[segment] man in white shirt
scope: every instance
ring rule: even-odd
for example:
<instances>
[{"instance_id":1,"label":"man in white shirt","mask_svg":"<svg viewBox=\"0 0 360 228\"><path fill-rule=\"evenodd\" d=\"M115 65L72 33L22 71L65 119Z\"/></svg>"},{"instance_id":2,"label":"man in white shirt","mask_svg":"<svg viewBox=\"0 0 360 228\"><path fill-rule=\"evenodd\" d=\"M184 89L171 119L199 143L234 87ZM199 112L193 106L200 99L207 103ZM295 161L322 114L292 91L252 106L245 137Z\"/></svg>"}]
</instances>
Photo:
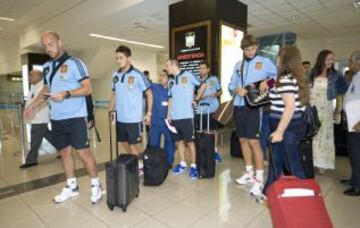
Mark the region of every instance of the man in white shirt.
<instances>
[{"instance_id":1,"label":"man in white shirt","mask_svg":"<svg viewBox=\"0 0 360 228\"><path fill-rule=\"evenodd\" d=\"M342 183L351 185L351 187L343 193L349 196L360 196L360 153L359 149L360 145L360 134L355 126L360 124L360 51L356 51L351 54L349 61L349 66L350 70L354 75L351 83L345 96L344 101L344 109L346 113L347 119L348 128L347 141L348 152L351 165L352 174L350 180L341 180Z\"/></svg>"},{"instance_id":2,"label":"man in white shirt","mask_svg":"<svg viewBox=\"0 0 360 228\"><path fill-rule=\"evenodd\" d=\"M27 156L25 164L20 166L21 169L25 169L37 165L38 153L40 147L42 142L43 138L46 138L52 144L52 135L48 128L49 118L49 106L47 102L41 106L37 109L33 117L29 119L28 123L32 124L31 125L31 147L29 152ZM28 99L25 106L29 106L38 95L43 88L42 72L38 70L32 70L30 73L29 79L31 86Z\"/></svg>"}]
</instances>

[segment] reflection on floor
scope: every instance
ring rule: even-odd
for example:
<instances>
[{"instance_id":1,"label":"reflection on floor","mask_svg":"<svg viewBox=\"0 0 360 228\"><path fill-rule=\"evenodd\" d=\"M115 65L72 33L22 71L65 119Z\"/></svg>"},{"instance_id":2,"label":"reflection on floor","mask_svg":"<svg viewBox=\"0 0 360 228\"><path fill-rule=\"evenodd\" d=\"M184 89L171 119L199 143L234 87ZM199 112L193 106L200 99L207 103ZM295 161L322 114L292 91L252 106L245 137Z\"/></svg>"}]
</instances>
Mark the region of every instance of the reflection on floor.
<instances>
[{"instance_id":1,"label":"reflection on floor","mask_svg":"<svg viewBox=\"0 0 360 228\"><path fill-rule=\"evenodd\" d=\"M89 180L86 176L79 178L81 196L60 205L54 205L51 199L63 187L63 183L48 186L0 200L0 227L145 227L149 228L176 227L212 227L216 228L227 227L271 227L271 223L267 208L255 202L248 194L248 187L238 187L233 181L241 174L241 170L244 166L242 160L229 158L229 146L225 143L221 150L224 155L224 161L218 165L216 178L208 180L191 181L187 176L175 176L169 175L165 183L158 187L141 187L139 198L134 200L125 214L117 207L112 213L108 209L104 200L98 205L90 205ZM0 115L4 123L6 132L1 136L0 167L0 189L6 187L55 175L62 173L60 161L53 155L42 156L39 161L40 165L24 171L18 168L21 160L18 154L20 148L16 133L18 124L14 121L15 128L11 134L8 114L1 110ZM359 227L360 221L358 214L360 207L360 197L354 198L343 196L342 192L346 187L339 184L339 180L348 176L349 172L349 164L347 158L337 158L337 169L317 178L321 186L325 197L326 205L331 216L335 227L348 228ZM108 132L105 110L98 110L97 115L98 127L103 141L92 145L96 158L99 163L105 162L109 159ZM103 171L99 173L101 182L105 183L105 175ZM81 162L77 160L78 168L82 168Z\"/></svg>"}]
</instances>

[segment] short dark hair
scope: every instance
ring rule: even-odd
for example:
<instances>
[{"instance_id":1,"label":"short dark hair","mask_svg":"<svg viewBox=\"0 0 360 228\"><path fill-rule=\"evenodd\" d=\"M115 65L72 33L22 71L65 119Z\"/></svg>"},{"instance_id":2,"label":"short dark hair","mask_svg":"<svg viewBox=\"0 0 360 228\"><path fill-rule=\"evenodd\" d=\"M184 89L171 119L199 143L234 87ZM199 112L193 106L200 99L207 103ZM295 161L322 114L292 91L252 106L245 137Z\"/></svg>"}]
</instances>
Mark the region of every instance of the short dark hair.
<instances>
[{"instance_id":1,"label":"short dark hair","mask_svg":"<svg viewBox=\"0 0 360 228\"><path fill-rule=\"evenodd\" d=\"M169 76L168 71L166 69L162 69L161 72L165 73L168 77Z\"/></svg>"},{"instance_id":2,"label":"short dark hair","mask_svg":"<svg viewBox=\"0 0 360 228\"><path fill-rule=\"evenodd\" d=\"M148 70L144 70L143 73L146 77L147 76L149 75L149 71Z\"/></svg>"},{"instance_id":3,"label":"short dark hair","mask_svg":"<svg viewBox=\"0 0 360 228\"><path fill-rule=\"evenodd\" d=\"M211 68L210 67L209 63L205 60L204 60L202 61L201 61L199 65L206 65L207 68Z\"/></svg>"},{"instance_id":4,"label":"short dark hair","mask_svg":"<svg viewBox=\"0 0 360 228\"><path fill-rule=\"evenodd\" d=\"M116 49L116 53L121 52L119 53L123 53L126 57L130 57L131 55L131 49L129 47L122 45L121 45Z\"/></svg>"},{"instance_id":5,"label":"short dark hair","mask_svg":"<svg viewBox=\"0 0 360 228\"><path fill-rule=\"evenodd\" d=\"M256 37L250 34L244 36L241 42L241 48L243 49L256 45L256 46L258 45L258 41Z\"/></svg>"},{"instance_id":6,"label":"short dark hair","mask_svg":"<svg viewBox=\"0 0 360 228\"><path fill-rule=\"evenodd\" d=\"M310 61L304 61L303 60L302 65L311 65Z\"/></svg>"},{"instance_id":7,"label":"short dark hair","mask_svg":"<svg viewBox=\"0 0 360 228\"><path fill-rule=\"evenodd\" d=\"M175 64L179 69L180 67L179 61L175 58L168 58L167 61L169 61L173 64Z\"/></svg>"}]
</instances>

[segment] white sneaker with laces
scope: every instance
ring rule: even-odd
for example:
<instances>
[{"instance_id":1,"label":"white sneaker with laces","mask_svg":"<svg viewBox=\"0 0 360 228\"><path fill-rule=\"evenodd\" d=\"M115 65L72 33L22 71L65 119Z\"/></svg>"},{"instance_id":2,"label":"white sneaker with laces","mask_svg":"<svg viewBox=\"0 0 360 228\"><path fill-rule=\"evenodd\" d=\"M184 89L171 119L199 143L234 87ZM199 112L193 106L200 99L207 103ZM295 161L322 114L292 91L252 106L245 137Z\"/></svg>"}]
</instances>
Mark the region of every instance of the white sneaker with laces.
<instances>
[{"instance_id":1,"label":"white sneaker with laces","mask_svg":"<svg viewBox=\"0 0 360 228\"><path fill-rule=\"evenodd\" d=\"M239 177L241 178L236 179L236 183L240 185L245 185L254 183L254 178L251 172L247 172L242 175L244 176Z\"/></svg>"},{"instance_id":2,"label":"white sneaker with laces","mask_svg":"<svg viewBox=\"0 0 360 228\"><path fill-rule=\"evenodd\" d=\"M91 188L91 202L94 204L98 203L101 200L102 196L102 189L101 185L92 185Z\"/></svg>"},{"instance_id":3,"label":"white sneaker with laces","mask_svg":"<svg viewBox=\"0 0 360 228\"><path fill-rule=\"evenodd\" d=\"M71 186L67 186L63 188L60 194L56 195L53 199L54 202L56 203L60 203L64 202L69 199L71 198L79 195L79 190L78 186L75 188L69 187Z\"/></svg>"},{"instance_id":4,"label":"white sneaker with laces","mask_svg":"<svg viewBox=\"0 0 360 228\"><path fill-rule=\"evenodd\" d=\"M250 194L257 197L262 195L262 191L264 187L263 182L259 181L261 180L254 179L255 182L254 183L251 189L250 190Z\"/></svg>"}]
</instances>

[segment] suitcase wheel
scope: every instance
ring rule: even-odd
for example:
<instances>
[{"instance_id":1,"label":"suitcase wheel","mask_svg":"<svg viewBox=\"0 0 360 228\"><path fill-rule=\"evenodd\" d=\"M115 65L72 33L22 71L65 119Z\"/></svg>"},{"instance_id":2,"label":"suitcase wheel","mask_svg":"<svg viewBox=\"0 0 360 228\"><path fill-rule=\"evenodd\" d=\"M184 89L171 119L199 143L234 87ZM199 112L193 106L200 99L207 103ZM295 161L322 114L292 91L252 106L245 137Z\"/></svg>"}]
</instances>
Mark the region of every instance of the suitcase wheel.
<instances>
[{"instance_id":1,"label":"suitcase wheel","mask_svg":"<svg viewBox=\"0 0 360 228\"><path fill-rule=\"evenodd\" d=\"M108 203L108 207L112 212L114 208L114 206L110 204L109 204Z\"/></svg>"},{"instance_id":2,"label":"suitcase wheel","mask_svg":"<svg viewBox=\"0 0 360 228\"><path fill-rule=\"evenodd\" d=\"M123 212L125 213L127 209L126 206L123 206L121 207Z\"/></svg>"}]
</instances>

